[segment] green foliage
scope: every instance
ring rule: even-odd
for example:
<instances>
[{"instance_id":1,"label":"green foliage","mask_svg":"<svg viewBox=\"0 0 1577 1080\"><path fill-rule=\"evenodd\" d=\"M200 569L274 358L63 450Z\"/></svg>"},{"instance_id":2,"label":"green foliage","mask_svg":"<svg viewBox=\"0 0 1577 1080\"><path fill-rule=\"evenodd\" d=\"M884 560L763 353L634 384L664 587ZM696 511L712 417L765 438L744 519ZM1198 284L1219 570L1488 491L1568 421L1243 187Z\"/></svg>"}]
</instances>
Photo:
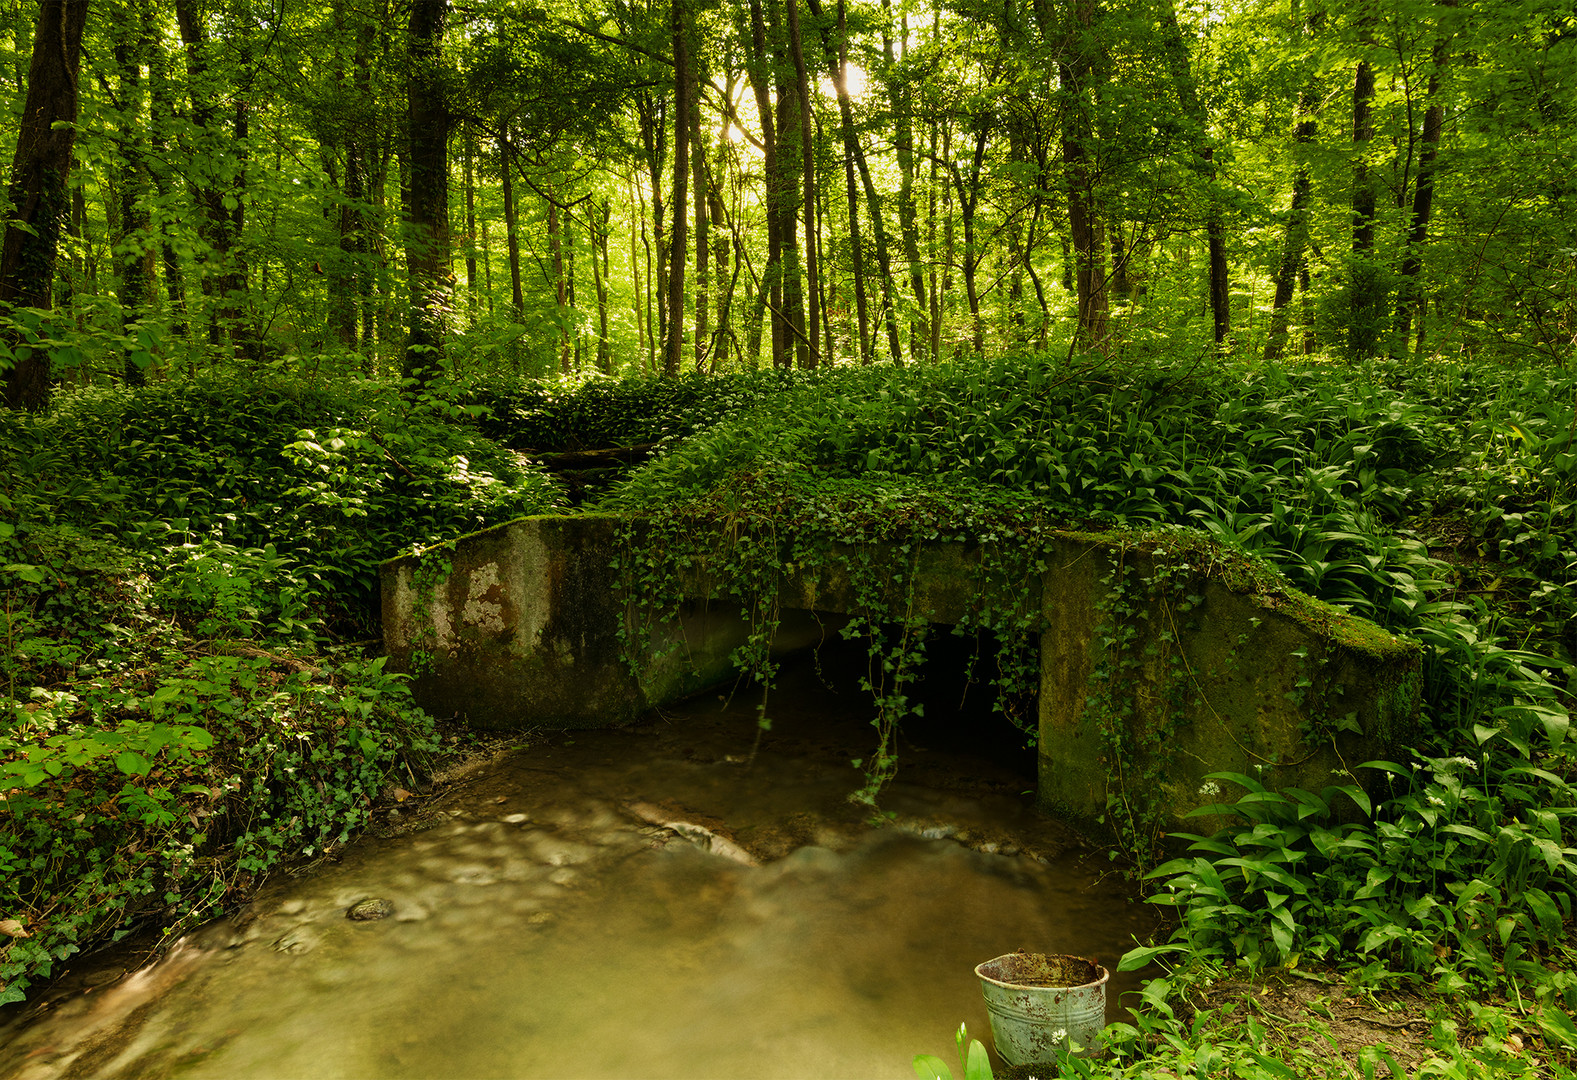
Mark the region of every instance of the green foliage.
<instances>
[{"instance_id":1,"label":"green foliage","mask_svg":"<svg viewBox=\"0 0 1577 1080\"><path fill-rule=\"evenodd\" d=\"M183 566L188 610L201 619L197 605L215 603L239 609L217 618L279 617L296 624L301 606L330 599L346 629L369 622L376 593L376 564L403 549L559 505L562 492L544 472L519 463L471 428L476 412L431 396L411 402L392 387L369 383L303 389L287 383L243 383L202 379L130 389L90 389L62 396L53 415L33 433L32 445L50 474L80 477L65 494L71 505L92 513L91 526L130 535L132 545ZM288 593L283 610L246 615L247 599L229 596L211 579L228 565L250 568L260 588Z\"/></svg>"},{"instance_id":2,"label":"green foliage","mask_svg":"<svg viewBox=\"0 0 1577 1080\"><path fill-rule=\"evenodd\" d=\"M501 444L512 448L551 452L648 444L680 439L744 411L805 379L785 370L710 377L692 373L678 378L611 378L591 373L556 379L536 379L491 375L460 382L451 393L456 404L485 409L479 422L480 431Z\"/></svg>"},{"instance_id":3,"label":"green foliage","mask_svg":"<svg viewBox=\"0 0 1577 1080\"><path fill-rule=\"evenodd\" d=\"M859 581L861 542L954 540L1011 550L1033 572L1037 530L1056 524L1195 525L1243 557L1256 556L1300 588L1425 643L1425 709L1417 757L1393 766L1392 795L1374 804L1344 776L1325 792L1266 792L1253 777L1231 777L1247 794L1204 811L1242 819L1152 873L1189 949L1255 966L1357 956L1378 977L1432 978L1439 986L1515 987L1566 1002L1573 986L1549 966L1569 911L1573 883L1572 745L1568 738L1572 571L1577 568L1577 517L1573 517L1577 379L1564 373L1378 363L1367 367L1270 369L1080 362L1025 356L964 368L843 370L812 377L697 435L632 476L604 502L661 523L630 586L659 612L674 566L702 567L755 625L770 628L775 598L764 590L782 570L811 575L832 564ZM889 717L903 715L906 678L919 656L918 628L858 615L850 625L870 643L878 745L867 765L870 796L891 773ZM1112 611L1094 705L1114 712L1104 725L1118 769L1144 755L1123 739L1169 737L1122 723L1129 665L1170 658L1132 655L1121 638L1134 612ZM1167 824L1136 806L1115 805L1133 854L1143 859ZM997 593L980 593L974 627L1035 632ZM1175 580L1138 582L1146 604L1160 588L1175 618L1186 621L1193 583L1185 573ZM719 559L686 539L721 529L741 542ZM905 577L901 560L879 568L885 611ZM760 646L743 668L767 682L771 671ZM1122 790L1141 793L1161 778L1136 775Z\"/></svg>"},{"instance_id":4,"label":"green foliage","mask_svg":"<svg viewBox=\"0 0 1577 1080\"><path fill-rule=\"evenodd\" d=\"M542 472L521 466L468 426L473 414L435 398L408 400L386 387L317 388L201 381L62 394L55 414L39 418L0 413L0 508L0 760L0 914L23 931L0 940L0 1003L17 1000L61 961L136 925L155 925L172 934L218 911L274 866L331 850L366 821L373 802L395 769L413 779L436 748L432 720L414 706L402 677L352 647L327 645L338 634L368 627L379 559L525 512L556 507L561 489Z\"/></svg>"},{"instance_id":5,"label":"green foliage","mask_svg":"<svg viewBox=\"0 0 1577 1080\"><path fill-rule=\"evenodd\" d=\"M961 1023L956 1035L962 1080L993 1080L993 1072L984 1046L977 1040L968 1040L967 1027ZM917 1055L913 1061L913 1068L920 1080L952 1080L952 1073L946 1062L934 1055Z\"/></svg>"}]
</instances>

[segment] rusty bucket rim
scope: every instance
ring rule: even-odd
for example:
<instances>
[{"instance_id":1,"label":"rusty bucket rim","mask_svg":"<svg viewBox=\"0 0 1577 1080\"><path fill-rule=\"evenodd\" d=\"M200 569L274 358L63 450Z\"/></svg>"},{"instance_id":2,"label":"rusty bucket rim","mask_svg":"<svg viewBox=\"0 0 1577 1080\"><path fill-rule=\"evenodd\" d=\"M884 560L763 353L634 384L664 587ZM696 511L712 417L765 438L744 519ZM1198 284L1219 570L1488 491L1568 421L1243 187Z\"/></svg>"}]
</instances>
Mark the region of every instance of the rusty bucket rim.
<instances>
[{"instance_id":1,"label":"rusty bucket rim","mask_svg":"<svg viewBox=\"0 0 1577 1080\"><path fill-rule=\"evenodd\" d=\"M1001 955L982 962L975 967L974 972L981 980L1006 989L1024 990L1081 989L1102 986L1109 980L1110 974L1109 970L1092 959L1071 954L1047 953L1033 953L1020 950ZM1055 987L1012 982L999 979L985 973L982 969L991 965L1020 956L1036 956L1067 959L1081 961L1092 965L1098 974L1097 978L1088 982L1066 987Z\"/></svg>"}]
</instances>

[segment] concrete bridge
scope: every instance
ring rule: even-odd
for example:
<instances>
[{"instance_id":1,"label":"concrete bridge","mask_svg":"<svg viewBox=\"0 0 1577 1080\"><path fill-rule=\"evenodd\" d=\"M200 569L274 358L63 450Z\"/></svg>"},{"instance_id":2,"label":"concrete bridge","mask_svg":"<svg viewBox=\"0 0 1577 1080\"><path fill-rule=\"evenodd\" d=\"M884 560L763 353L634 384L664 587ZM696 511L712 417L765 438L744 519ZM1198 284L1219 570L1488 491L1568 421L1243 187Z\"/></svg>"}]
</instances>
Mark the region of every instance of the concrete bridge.
<instances>
[{"instance_id":1,"label":"concrete bridge","mask_svg":"<svg viewBox=\"0 0 1577 1080\"><path fill-rule=\"evenodd\" d=\"M1241 793L1206 777L1221 770L1257 776L1267 788L1312 790L1365 780L1356 765L1396 754L1417 721L1420 646L1276 583L1192 531L1118 534L1056 533L1045 541L1030 573L1005 575L982 546L937 542L835 546L816 567L785 566L776 584L781 618L773 650L809 647L825 635L817 616L860 613L895 620L912 611L937 624L963 623L983 604L1020 605L1039 636L1038 803L1044 811L1090 826L1117 800L1136 799L1171 819ZM617 515L528 517L382 564L385 644L397 667L413 673L416 698L427 710L485 728L592 727L629 723L646 710L735 677L729 656L750 631L737 603L724 600L705 567L688 569L678 587L682 597L672 614L647 627L615 588L616 562L630 558ZM636 642L633 670L624 641ZM734 542L719 534L715 551Z\"/></svg>"}]
</instances>

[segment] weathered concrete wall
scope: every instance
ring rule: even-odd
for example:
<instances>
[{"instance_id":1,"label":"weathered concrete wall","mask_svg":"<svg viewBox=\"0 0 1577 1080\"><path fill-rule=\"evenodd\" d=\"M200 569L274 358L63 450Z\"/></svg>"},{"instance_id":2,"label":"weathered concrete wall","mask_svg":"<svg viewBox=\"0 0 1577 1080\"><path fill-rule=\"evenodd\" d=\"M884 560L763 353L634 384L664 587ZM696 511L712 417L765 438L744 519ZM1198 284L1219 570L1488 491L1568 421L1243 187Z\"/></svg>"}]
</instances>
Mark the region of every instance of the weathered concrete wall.
<instances>
[{"instance_id":1,"label":"weathered concrete wall","mask_svg":"<svg viewBox=\"0 0 1577 1080\"><path fill-rule=\"evenodd\" d=\"M1420 650L1371 624L1298 594L1244 595L1212 579L1169 578L1167 555L1079 541L1065 551L1066 560L1045 575L1042 597L1041 674L1038 802L1044 810L1087 823L1143 829L1142 814L1159 813L1152 827L1208 834L1222 822L1216 817L1180 820L1197 807L1236 800L1244 791L1230 782L1206 780L1211 773L1236 772L1255 778L1268 789L1298 788L1318 794L1327 786L1382 781L1377 771L1366 779L1352 769L1363 762L1391 757L1411 732L1418 712Z\"/></svg>"},{"instance_id":2,"label":"weathered concrete wall","mask_svg":"<svg viewBox=\"0 0 1577 1080\"><path fill-rule=\"evenodd\" d=\"M1142 810L1175 829L1188 810L1239 794L1204 777L1228 770L1258 776L1267 787L1320 789L1352 780L1348 767L1391 754L1417 717L1419 648L1299 594L1261 587L1247 595L1227 587L1207 541L1065 533L1053 538L1037 569L986 580L980 548L956 543L921 544L902 554L880 546L836 548L820 567L785 571L778 594L784 620L773 648L783 650L813 644L824 635L814 613L849 613L872 596L858 596L849 565L884 567L875 599L891 618L909 610L936 623L959 623L980 605L982 592L1040 613L1040 805L1090 825ZM528 517L382 566L386 646L398 666L414 673L417 698L427 709L485 727L598 726L629 721L647 709L732 677L731 655L748 630L736 609L704 599L712 589L698 572L686 579L678 618L654 628L632 672L620 633L637 631L633 614L614 594L618 517Z\"/></svg>"},{"instance_id":3,"label":"weathered concrete wall","mask_svg":"<svg viewBox=\"0 0 1577 1080\"><path fill-rule=\"evenodd\" d=\"M386 648L398 668L413 674L416 699L435 715L458 716L481 728L598 727L631 721L644 711L732 677L731 652L744 640L748 629L736 610L698 600L683 603L678 621L654 628L651 650L635 673L625 659L621 630L635 623L613 591L617 516L527 517L425 551L386 561L380 571ZM787 650L812 644L822 633L807 612L786 619L776 647Z\"/></svg>"}]
</instances>

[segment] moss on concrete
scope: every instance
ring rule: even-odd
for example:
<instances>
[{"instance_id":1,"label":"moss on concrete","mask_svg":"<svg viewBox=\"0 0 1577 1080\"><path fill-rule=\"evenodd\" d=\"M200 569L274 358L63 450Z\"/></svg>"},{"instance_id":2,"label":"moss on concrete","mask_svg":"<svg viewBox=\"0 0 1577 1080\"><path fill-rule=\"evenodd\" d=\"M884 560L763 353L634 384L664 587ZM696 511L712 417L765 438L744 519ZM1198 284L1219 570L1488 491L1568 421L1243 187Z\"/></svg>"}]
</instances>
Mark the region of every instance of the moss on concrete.
<instances>
[{"instance_id":1,"label":"moss on concrete","mask_svg":"<svg viewBox=\"0 0 1577 1080\"><path fill-rule=\"evenodd\" d=\"M1098 829L1174 830L1193 809L1232 796L1207 774L1228 771L1259 777L1267 787L1320 788L1352 781L1352 765L1391 754L1409 735L1416 717L1421 649L1415 644L1293 590L1265 564L1190 530L1059 531L1022 559L967 543L828 544L777 571L775 590L785 616L779 647L817 640L812 611L852 613L873 606L898 619L906 606L935 623L962 623L982 609L1028 611L1040 642L1040 806ZM524 518L452 541L437 552L405 554L382 564L386 637L391 656L416 673L417 698L430 709L486 727L591 726L624 722L653 707L731 676L730 656L750 630L715 575L738 537L720 535L715 563L689 567L674 584L686 598L647 628L615 588L615 563L627 554L620 515ZM421 559L447 558L448 572L425 599L415 589ZM425 641L433 647L430 671L416 663ZM639 642L634 669L626 656L626 641ZM756 554L774 559L775 545Z\"/></svg>"}]
</instances>

